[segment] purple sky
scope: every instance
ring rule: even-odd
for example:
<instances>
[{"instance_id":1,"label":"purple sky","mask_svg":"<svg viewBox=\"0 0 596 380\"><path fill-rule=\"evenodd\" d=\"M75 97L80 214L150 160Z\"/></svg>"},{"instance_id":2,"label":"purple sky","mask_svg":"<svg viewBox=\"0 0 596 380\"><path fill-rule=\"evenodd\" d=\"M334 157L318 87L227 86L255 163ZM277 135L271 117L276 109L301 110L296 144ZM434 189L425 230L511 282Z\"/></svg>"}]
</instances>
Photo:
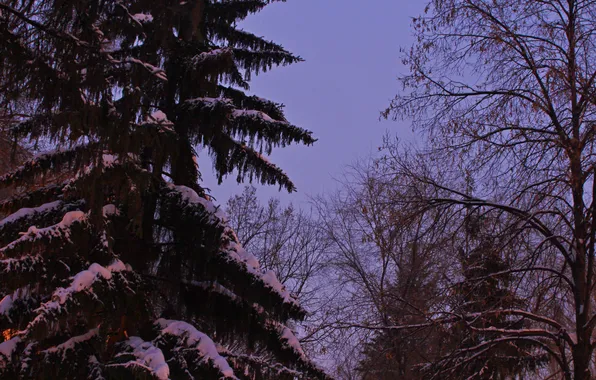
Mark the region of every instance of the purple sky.
<instances>
[{"instance_id":1,"label":"purple sky","mask_svg":"<svg viewBox=\"0 0 596 380\"><path fill-rule=\"evenodd\" d=\"M276 68L253 79L250 90L259 96L286 104L286 115L293 124L311 130L319 141L312 147L294 146L274 150L270 160L287 172L298 188L298 192L291 195L278 191L277 187L258 187L261 197L279 196L283 200L301 204L310 195L331 191L337 187L333 177L338 177L346 166L360 157L365 157L380 145L383 134L387 131L401 137L412 136L408 123L379 122L379 113L400 88L395 78L406 70L400 63L399 47L408 48L413 42L409 19L421 13L425 2L413 0L378 0L367 2L344 0L290 0L285 3L273 3L258 14L250 17L241 25L244 29L280 43L289 50L307 60L293 66ZM202 159L204 185L210 188L220 204L224 203L230 195L240 192L243 185L237 185L232 175L219 187L208 169L210 163Z\"/></svg>"}]
</instances>

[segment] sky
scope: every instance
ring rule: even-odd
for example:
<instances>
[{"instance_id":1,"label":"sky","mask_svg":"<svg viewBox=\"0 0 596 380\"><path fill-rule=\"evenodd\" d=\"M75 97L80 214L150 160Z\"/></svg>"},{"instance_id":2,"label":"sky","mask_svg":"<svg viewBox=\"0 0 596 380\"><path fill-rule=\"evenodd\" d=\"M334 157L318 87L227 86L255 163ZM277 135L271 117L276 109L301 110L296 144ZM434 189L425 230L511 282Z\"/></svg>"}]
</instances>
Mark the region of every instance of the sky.
<instances>
[{"instance_id":1,"label":"sky","mask_svg":"<svg viewBox=\"0 0 596 380\"><path fill-rule=\"evenodd\" d=\"M334 191L338 185L336 180L349 164L377 150L386 132L404 139L412 139L413 135L409 123L379 120L380 113L401 88L396 77L407 72L407 68L401 65L400 47L408 49L413 42L411 20L422 12L425 2L420 0L372 0L367 2L347 0L290 0L271 4L259 13L251 16L240 25L243 29L279 43L292 52L304 58L305 62L285 67L279 67L254 78L251 83L251 93L286 105L286 116L292 124L312 131L317 143L310 147L299 145L276 149L270 157L271 161L281 167L290 177L299 189L296 193L290 194L273 186L257 186L259 196L264 199L274 196L299 205L307 202L308 196ZM202 159L204 185L209 188L219 203L224 203L231 195L241 192L243 185L237 184L233 174L219 186L209 170L211 163L206 159Z\"/></svg>"}]
</instances>

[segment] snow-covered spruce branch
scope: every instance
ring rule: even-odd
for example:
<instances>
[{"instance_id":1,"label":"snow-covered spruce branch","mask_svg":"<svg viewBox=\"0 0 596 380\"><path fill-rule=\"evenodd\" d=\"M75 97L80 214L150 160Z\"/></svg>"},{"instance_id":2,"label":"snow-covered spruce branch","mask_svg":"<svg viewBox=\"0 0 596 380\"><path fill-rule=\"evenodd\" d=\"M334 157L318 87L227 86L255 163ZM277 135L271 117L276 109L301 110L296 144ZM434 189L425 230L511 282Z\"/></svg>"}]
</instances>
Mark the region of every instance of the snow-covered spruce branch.
<instances>
[{"instance_id":1,"label":"snow-covered spruce branch","mask_svg":"<svg viewBox=\"0 0 596 380\"><path fill-rule=\"evenodd\" d=\"M253 364L254 367L259 368L267 368L267 370L278 375L285 375L294 377L299 379L303 374L300 372L286 367L279 363L272 362L253 355L243 354L235 354L227 350L220 349L219 353L230 362L234 364L235 367L240 368L248 363Z\"/></svg>"},{"instance_id":2,"label":"snow-covered spruce branch","mask_svg":"<svg viewBox=\"0 0 596 380\"><path fill-rule=\"evenodd\" d=\"M19 194L8 199L0 202L0 212L11 214L22 208L32 208L44 203L49 203L53 201L58 197L62 195L65 187L70 181L58 184L53 184L33 190L27 193Z\"/></svg>"},{"instance_id":3,"label":"snow-covered spruce branch","mask_svg":"<svg viewBox=\"0 0 596 380\"><path fill-rule=\"evenodd\" d=\"M263 111L237 109L232 112L231 124L227 127L236 136L241 139L252 139L256 137L263 139L269 145L274 145L285 146L294 143L302 143L310 145L316 142L311 133L295 126L287 122L274 119ZM266 153L271 153L268 148Z\"/></svg>"},{"instance_id":4,"label":"snow-covered spruce branch","mask_svg":"<svg viewBox=\"0 0 596 380\"><path fill-rule=\"evenodd\" d=\"M70 338L62 343L55 346L50 347L41 351L41 352L46 358L46 360L53 356L64 358L68 352L76 350L78 345L89 341L99 336L99 327L91 329L84 334L75 336Z\"/></svg>"},{"instance_id":5,"label":"snow-covered spruce branch","mask_svg":"<svg viewBox=\"0 0 596 380\"><path fill-rule=\"evenodd\" d=\"M220 284L216 282L192 282L187 285L201 288L207 291L213 292L228 299L229 301L249 308L253 314L264 318L265 322L265 328L268 332L273 334L278 337L278 341L281 347L285 350L289 350L301 365L316 372L322 373L321 370L313 366L306 356L302 348L298 339L290 328L279 322L269 317L268 313L260 305L256 304L249 305L233 292Z\"/></svg>"},{"instance_id":6,"label":"snow-covered spruce branch","mask_svg":"<svg viewBox=\"0 0 596 380\"><path fill-rule=\"evenodd\" d=\"M6 174L0 177L0 188L4 188L14 184L18 184L33 177L44 173L49 170L55 171L65 165L69 165L76 160L86 156L88 162L93 156L92 152L99 146L95 143L89 143L80 145L67 149L41 155L33 158L14 171Z\"/></svg>"},{"instance_id":7,"label":"snow-covered spruce branch","mask_svg":"<svg viewBox=\"0 0 596 380\"><path fill-rule=\"evenodd\" d=\"M18 258L20 259L40 255L47 256L47 246L55 242L59 244L66 245L72 244L71 236L73 228L80 226L84 229L88 222L89 214L78 210L66 212L59 223L45 228L38 228L34 226L30 226L26 232L22 233L20 237L0 249L0 262L10 266L11 259ZM104 218L108 218L115 214L119 214L117 208L113 205L105 205L102 210ZM20 215L29 215L26 210ZM41 206L40 210L45 210L44 206ZM46 243L41 246L36 248L41 243Z\"/></svg>"},{"instance_id":8,"label":"snow-covered spruce branch","mask_svg":"<svg viewBox=\"0 0 596 380\"><path fill-rule=\"evenodd\" d=\"M33 208L27 208L27 207L19 209L17 212L10 214L4 218L0 220L0 233L15 224L19 224L23 222L27 222L38 217L42 217L49 213L62 209L64 205L63 201L58 200L53 202L45 203L40 206Z\"/></svg>"},{"instance_id":9,"label":"snow-covered spruce branch","mask_svg":"<svg viewBox=\"0 0 596 380\"><path fill-rule=\"evenodd\" d=\"M136 372L141 372L153 379L162 380L168 380L170 377L170 370L162 351L152 343L144 341L140 338L134 336L119 344L124 350L115 355L115 361L104 366L109 369L114 369L119 367Z\"/></svg>"},{"instance_id":10,"label":"snow-covered spruce branch","mask_svg":"<svg viewBox=\"0 0 596 380\"><path fill-rule=\"evenodd\" d=\"M287 121L283 112L283 105L257 96L248 96L242 91L226 86L219 86L218 89L221 97L230 99L238 109L245 109L256 110L264 112L275 120L283 121Z\"/></svg>"},{"instance_id":11,"label":"snow-covered spruce branch","mask_svg":"<svg viewBox=\"0 0 596 380\"><path fill-rule=\"evenodd\" d=\"M62 201L52 201L33 208L26 207L20 208L15 212L6 216L4 219L0 220L0 247L7 245L19 238L19 235L23 235L22 231L28 230L30 226L38 226L44 224L54 224L62 220L64 215L69 212L78 210L83 206L83 202L79 201L66 202Z\"/></svg>"},{"instance_id":12,"label":"snow-covered spruce branch","mask_svg":"<svg viewBox=\"0 0 596 380\"><path fill-rule=\"evenodd\" d=\"M34 251L28 251L24 251L24 247L29 247L39 241L50 241L55 240L63 243L67 243L71 242L70 238L73 225L81 225L87 222L87 214L81 211L72 211L65 214L61 222L49 227L39 229L34 226L29 227L28 231L21 236L20 238L1 248L0 249L0 256L5 260L13 257L17 257L26 252L30 255L34 252L41 252L41 247Z\"/></svg>"},{"instance_id":13,"label":"snow-covered spruce branch","mask_svg":"<svg viewBox=\"0 0 596 380\"><path fill-rule=\"evenodd\" d=\"M23 307L29 306L28 303L34 304L34 300L32 297L32 292L28 285L16 290L11 293L4 296L0 301L0 328L4 331L5 329L13 327L18 318L14 317L21 317L27 312L24 312Z\"/></svg>"},{"instance_id":14,"label":"snow-covered spruce branch","mask_svg":"<svg viewBox=\"0 0 596 380\"><path fill-rule=\"evenodd\" d=\"M160 319L156 321L156 325L160 330L160 336L154 340L158 342L162 339L170 337L174 338L177 342L178 347L177 349L191 355L196 356L198 365L207 365L217 370L222 378L231 379L237 379L232 368L225 359L220 355L214 342L206 335L188 323L181 321Z\"/></svg>"},{"instance_id":15,"label":"snow-covered spruce branch","mask_svg":"<svg viewBox=\"0 0 596 380\"><path fill-rule=\"evenodd\" d=\"M89 300L92 302L100 302L94 291L94 287L101 287L122 293L127 289L128 285L123 289L116 289L116 285L115 278L131 270L121 261L117 260L108 266L104 267L96 263L92 264L88 269L78 273L72 279L70 286L63 288L59 288L53 292L51 300L44 303L37 309L35 310L36 316L29 324L25 330L18 334L26 339L42 331L46 334L55 330L56 320L62 316L66 315L74 308L81 307L82 300ZM128 284L131 283L123 277L117 279L122 284ZM127 290L132 292L132 288Z\"/></svg>"},{"instance_id":16,"label":"snow-covered spruce branch","mask_svg":"<svg viewBox=\"0 0 596 380\"><path fill-rule=\"evenodd\" d=\"M300 308L298 302L280 282L272 271L264 273L261 271L259 263L255 256L248 252L242 247L234 233L227 225L223 211L220 207L216 207L213 203L200 196L193 190L184 186L175 186L171 185L169 189L178 194L182 202L181 207L198 207L210 215L211 223L221 226L224 230L223 238L223 245L220 251L220 255L228 262L240 268L257 282L281 299L284 303L293 308Z\"/></svg>"}]
</instances>

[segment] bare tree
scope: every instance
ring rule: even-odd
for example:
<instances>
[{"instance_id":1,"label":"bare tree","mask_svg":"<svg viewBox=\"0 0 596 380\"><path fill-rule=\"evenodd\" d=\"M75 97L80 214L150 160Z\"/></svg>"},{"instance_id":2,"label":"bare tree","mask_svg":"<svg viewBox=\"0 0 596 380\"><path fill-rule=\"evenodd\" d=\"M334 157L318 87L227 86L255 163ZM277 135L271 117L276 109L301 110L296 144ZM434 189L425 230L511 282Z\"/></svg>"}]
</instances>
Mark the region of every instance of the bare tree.
<instances>
[{"instance_id":1,"label":"bare tree","mask_svg":"<svg viewBox=\"0 0 596 380\"><path fill-rule=\"evenodd\" d=\"M228 200L226 210L230 224L235 230L242 245L255 254L264 270L273 271L276 275L300 301L303 306L309 311L309 315L299 327L301 334L300 343L314 356L325 356L325 337L328 333L327 322L329 315L327 301L332 291L325 278L328 265L326 256L329 246L329 242L317 219L307 211L296 208L292 205L283 206L278 199L272 198L263 204L258 197L254 186L246 186L241 194L235 195Z\"/></svg>"},{"instance_id":2,"label":"bare tree","mask_svg":"<svg viewBox=\"0 0 596 380\"><path fill-rule=\"evenodd\" d=\"M226 212L243 246L255 253L262 267L266 270L271 270L275 272L277 277L297 296L307 303L317 296L318 287L314 280L320 275L324 265L323 257L326 251L327 242L315 219L303 210L296 209L293 205L283 207L278 199L272 198L264 205L257 199L256 190L253 186L246 186L242 194L234 196L228 200Z\"/></svg>"},{"instance_id":3,"label":"bare tree","mask_svg":"<svg viewBox=\"0 0 596 380\"><path fill-rule=\"evenodd\" d=\"M495 307L476 313L456 314L444 310L429 316L428 324L447 324L464 321L472 330L472 320L498 314L512 319L532 321L532 328L519 329L475 328L475 332L491 332L491 338L469 350L480 352L504 341L530 344L547 354L558 368L553 376L578 380L591 379L594 373L594 358L596 318L594 307L596 222L595 181L595 149L596 2L583 0L435 0L428 4L425 15L413 20L417 42L405 59L412 73L403 78L404 92L395 99L384 115L411 118L415 127L427 133L429 149L437 161L432 165L420 155L406 155L399 148L389 152L388 163L397 175L414 179L420 190L399 201L412 205L417 202L420 212L433 208L444 213L463 213L476 208L508 221L507 231L515 231L510 240L521 249L508 272L517 274L518 295L528 300L523 307L506 309Z\"/></svg>"},{"instance_id":4,"label":"bare tree","mask_svg":"<svg viewBox=\"0 0 596 380\"><path fill-rule=\"evenodd\" d=\"M438 303L444 302L445 296L438 285L443 274L442 251L446 245L446 227L440 217L433 221L414 214L408 214L398 205L389 201L395 194L396 187L372 158L370 161L354 165L346 175L339 192L317 198L316 202L321 223L333 243L328 257L332 275L328 280L339 292L328 305L333 311L333 318L328 321L334 339L329 343L332 350L341 354L344 360L337 360L338 378L389 379L421 379L420 367L442 352L442 327L421 329L417 331L399 331L392 328L396 323L411 324L427 323L426 316Z\"/></svg>"}]
</instances>

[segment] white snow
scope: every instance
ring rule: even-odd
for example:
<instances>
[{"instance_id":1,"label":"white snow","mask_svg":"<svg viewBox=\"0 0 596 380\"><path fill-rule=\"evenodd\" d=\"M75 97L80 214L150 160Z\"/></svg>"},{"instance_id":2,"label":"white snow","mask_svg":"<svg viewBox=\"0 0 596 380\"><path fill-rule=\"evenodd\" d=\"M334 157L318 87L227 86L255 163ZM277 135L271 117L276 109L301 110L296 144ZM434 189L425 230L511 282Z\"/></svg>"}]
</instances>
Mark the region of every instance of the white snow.
<instances>
[{"instance_id":1,"label":"white snow","mask_svg":"<svg viewBox=\"0 0 596 380\"><path fill-rule=\"evenodd\" d=\"M298 340L293 331L289 328L285 326L281 326L281 337L283 341L297 353L299 354L302 359L307 360L306 356Z\"/></svg>"},{"instance_id":2,"label":"white snow","mask_svg":"<svg viewBox=\"0 0 596 380\"><path fill-rule=\"evenodd\" d=\"M121 260L115 260L112 264L108 265L107 269L111 272L119 272L128 271L132 270L130 266L125 265Z\"/></svg>"},{"instance_id":3,"label":"white snow","mask_svg":"<svg viewBox=\"0 0 596 380\"><path fill-rule=\"evenodd\" d=\"M0 260L0 263L5 266L3 269L6 273L13 270L17 270L19 271L23 270L22 266L25 261L28 266L26 269L30 269L29 266L37 264L43 261L42 257L39 254L31 256L25 256L22 258L12 258Z\"/></svg>"},{"instance_id":4,"label":"white snow","mask_svg":"<svg viewBox=\"0 0 596 380\"><path fill-rule=\"evenodd\" d=\"M277 166L271 163L268 158L263 155L260 153L256 151L254 151L254 153L256 156L267 164L269 165L277 168Z\"/></svg>"},{"instance_id":5,"label":"white snow","mask_svg":"<svg viewBox=\"0 0 596 380\"><path fill-rule=\"evenodd\" d=\"M176 336L182 338L185 346L190 347L195 346L201 356L206 360L211 360L214 364L225 377L236 378L231 367L224 358L220 355L214 342L206 335L195 328L186 322L170 320L160 319L155 322L162 328L161 334L167 334Z\"/></svg>"},{"instance_id":6,"label":"white snow","mask_svg":"<svg viewBox=\"0 0 596 380\"><path fill-rule=\"evenodd\" d=\"M292 298L290 291L286 289L286 287L280 282L276 276L275 272L269 269L262 277L262 278L266 285L273 289L275 291L282 295L287 302Z\"/></svg>"},{"instance_id":7,"label":"white snow","mask_svg":"<svg viewBox=\"0 0 596 380\"><path fill-rule=\"evenodd\" d=\"M29 285L21 288L17 289L11 294L6 295L0 302L0 315L3 315L8 318L11 323L12 321L9 316L10 311L14 304L14 302L25 297L29 296Z\"/></svg>"},{"instance_id":8,"label":"white snow","mask_svg":"<svg viewBox=\"0 0 596 380\"><path fill-rule=\"evenodd\" d=\"M232 50L228 48L221 48L219 49L215 49L208 52L206 52L196 55L198 56L193 57L193 60L195 64L199 64L205 61L206 60L210 59L219 55L229 54Z\"/></svg>"},{"instance_id":9,"label":"white snow","mask_svg":"<svg viewBox=\"0 0 596 380\"><path fill-rule=\"evenodd\" d=\"M185 103L192 106L193 105L202 104L203 106L212 107L219 103L224 103L222 104L230 105L232 104L232 100L227 98L223 98L203 97L198 97L200 98L195 98L186 100Z\"/></svg>"},{"instance_id":10,"label":"white snow","mask_svg":"<svg viewBox=\"0 0 596 380\"><path fill-rule=\"evenodd\" d=\"M17 344L21 342L21 338L17 336L14 337L0 344L0 354L1 354L7 359L9 359L12 355L15 349ZM0 360L0 368L4 368L5 366L5 362L4 360Z\"/></svg>"},{"instance_id":11,"label":"white snow","mask_svg":"<svg viewBox=\"0 0 596 380\"><path fill-rule=\"evenodd\" d=\"M279 294L284 300L284 302L298 305L298 301L293 297L291 293L277 278L273 271L262 273L259 262L255 256L243 248L234 232L231 228L227 227L224 233L230 239L222 251L230 257L243 265L248 272L261 279L266 286ZM227 217L221 208L216 206L211 202L201 197L193 190L184 186L175 186L172 184L168 185L180 194L183 200L191 204L200 204L210 213L223 223L227 223Z\"/></svg>"},{"instance_id":12,"label":"white snow","mask_svg":"<svg viewBox=\"0 0 596 380\"><path fill-rule=\"evenodd\" d=\"M268 115L265 113L261 111L253 110L235 110L232 115L234 117L244 117L242 116L261 119L267 122L277 123L281 123L280 122L273 119Z\"/></svg>"},{"instance_id":13,"label":"white snow","mask_svg":"<svg viewBox=\"0 0 596 380\"><path fill-rule=\"evenodd\" d=\"M234 241L229 241L228 248L230 253L234 252L238 257L240 261L244 262L248 265L255 269L260 269L260 264L257 258L253 254L248 252L244 248L241 244Z\"/></svg>"},{"instance_id":14,"label":"white snow","mask_svg":"<svg viewBox=\"0 0 596 380\"><path fill-rule=\"evenodd\" d=\"M64 236L69 239L70 233L70 226L75 222L80 222L86 218L86 214L80 211L72 211L65 214L61 222L52 226L40 229L35 226L30 226L26 233L21 233L22 236L18 239L12 242L0 250L0 254L9 251L22 242L34 240L42 238L45 236L53 237Z\"/></svg>"},{"instance_id":15,"label":"white snow","mask_svg":"<svg viewBox=\"0 0 596 380\"><path fill-rule=\"evenodd\" d=\"M167 116L163 111L159 110L157 110L150 114L144 122L143 124L154 124L156 123L166 127L175 125L167 118Z\"/></svg>"},{"instance_id":16,"label":"white snow","mask_svg":"<svg viewBox=\"0 0 596 380\"><path fill-rule=\"evenodd\" d=\"M117 207L116 206L112 204L108 204L108 205L103 206L102 210L104 218L105 217L113 215L119 215L119 211Z\"/></svg>"},{"instance_id":17,"label":"white snow","mask_svg":"<svg viewBox=\"0 0 596 380\"><path fill-rule=\"evenodd\" d=\"M60 223L61 226L68 227L73 223L85 219L86 214L84 212L80 211L73 211L66 213Z\"/></svg>"},{"instance_id":18,"label":"white snow","mask_svg":"<svg viewBox=\"0 0 596 380\"><path fill-rule=\"evenodd\" d=\"M43 352L47 354L51 353L62 352L63 359L68 350L74 350L76 344L89 340L96 336L98 334L99 328L95 328L90 330L86 333L82 335L73 337L69 339L63 343L53 347L51 347L43 351Z\"/></svg>"},{"instance_id":19,"label":"white snow","mask_svg":"<svg viewBox=\"0 0 596 380\"><path fill-rule=\"evenodd\" d=\"M70 286L66 288L59 288L52 294L52 300L45 303L39 308L37 310L57 309L69 299L74 294L91 288L95 281L101 278L108 280L112 278L112 273L117 272L124 271L128 269L119 259L106 268L96 263L91 264L88 270L80 272L74 276Z\"/></svg>"},{"instance_id":20,"label":"white snow","mask_svg":"<svg viewBox=\"0 0 596 380\"><path fill-rule=\"evenodd\" d=\"M102 156L103 166L107 168L113 166L117 160L115 156L111 154L103 154Z\"/></svg>"},{"instance_id":21,"label":"white snow","mask_svg":"<svg viewBox=\"0 0 596 380\"><path fill-rule=\"evenodd\" d=\"M154 21L153 20L153 16L150 14L139 13L131 15L132 18L140 23L145 23Z\"/></svg>"},{"instance_id":22,"label":"white snow","mask_svg":"<svg viewBox=\"0 0 596 380\"><path fill-rule=\"evenodd\" d=\"M140 60L135 58L129 57L128 57L124 59L124 62L137 64L142 66L146 68L148 71L159 79L164 80L162 81L167 81L167 76L164 70L160 68L154 66L149 63Z\"/></svg>"},{"instance_id":23,"label":"white snow","mask_svg":"<svg viewBox=\"0 0 596 380\"><path fill-rule=\"evenodd\" d=\"M163 111L159 110L154 112L149 116L153 119L159 122L164 121L168 121L167 116Z\"/></svg>"},{"instance_id":24,"label":"white snow","mask_svg":"<svg viewBox=\"0 0 596 380\"><path fill-rule=\"evenodd\" d=\"M170 187L179 192L182 197L182 199L189 203L194 204L199 204L203 206L205 210L217 218L219 221L224 222L227 220L225 213L221 207L217 207L214 203L204 198L199 196L194 190L188 187L184 186L175 186L171 185Z\"/></svg>"},{"instance_id":25,"label":"white snow","mask_svg":"<svg viewBox=\"0 0 596 380\"><path fill-rule=\"evenodd\" d=\"M12 308L13 304L13 300L12 295L6 295L0 302L0 314L4 315L8 315L9 310Z\"/></svg>"},{"instance_id":26,"label":"white snow","mask_svg":"<svg viewBox=\"0 0 596 380\"><path fill-rule=\"evenodd\" d=\"M139 360L136 362L146 367L157 379L164 380L169 379L170 372L164 356L161 350L149 342L145 342L141 338L133 336L129 338L126 344L133 349L133 355Z\"/></svg>"},{"instance_id":27,"label":"white snow","mask_svg":"<svg viewBox=\"0 0 596 380\"><path fill-rule=\"evenodd\" d=\"M35 214L39 214L58 209L62 206L63 202L61 201L54 201L56 202L47 203L35 208L23 208L1 220L0 221L0 228L9 223L12 223L22 218L26 218L34 216Z\"/></svg>"},{"instance_id":28,"label":"white snow","mask_svg":"<svg viewBox=\"0 0 596 380\"><path fill-rule=\"evenodd\" d=\"M194 286L200 287L207 290L211 290L226 296L235 301L239 302L241 301L240 297L230 290L217 282L205 281L203 282L193 281L189 283Z\"/></svg>"}]
</instances>

